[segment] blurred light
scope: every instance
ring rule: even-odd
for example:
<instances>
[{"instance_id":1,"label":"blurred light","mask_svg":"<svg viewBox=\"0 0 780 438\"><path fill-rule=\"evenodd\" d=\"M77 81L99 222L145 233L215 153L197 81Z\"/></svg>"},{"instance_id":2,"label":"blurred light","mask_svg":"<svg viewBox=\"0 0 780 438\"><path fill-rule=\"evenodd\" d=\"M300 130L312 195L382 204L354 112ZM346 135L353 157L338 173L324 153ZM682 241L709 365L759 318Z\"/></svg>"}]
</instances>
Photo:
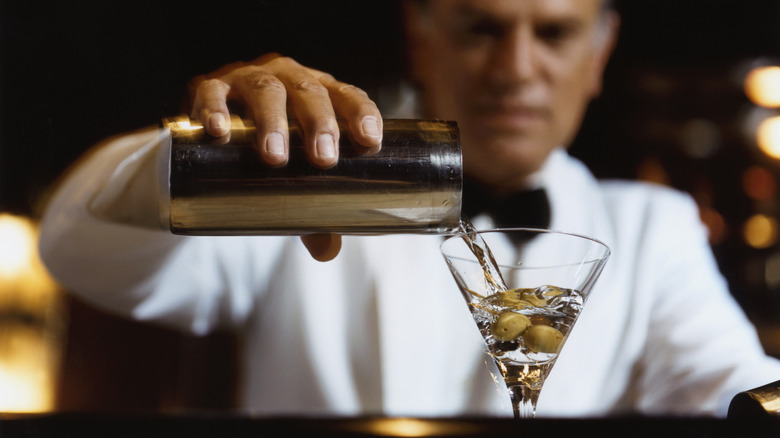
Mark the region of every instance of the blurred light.
<instances>
[{"instance_id":1,"label":"blurred light","mask_svg":"<svg viewBox=\"0 0 780 438\"><path fill-rule=\"evenodd\" d=\"M638 164L637 175L638 179L663 185L670 185L670 178L659 159L651 156L647 156Z\"/></svg>"},{"instance_id":2,"label":"blurred light","mask_svg":"<svg viewBox=\"0 0 780 438\"><path fill-rule=\"evenodd\" d=\"M775 116L764 119L759 125L756 132L756 141L760 149L769 156L775 158L780 158L780 116Z\"/></svg>"},{"instance_id":3,"label":"blurred light","mask_svg":"<svg viewBox=\"0 0 780 438\"><path fill-rule=\"evenodd\" d=\"M777 238L778 224L774 218L761 214L757 214L750 217L745 223L743 230L743 235L746 243L750 246L757 249L762 249L770 247L776 242Z\"/></svg>"},{"instance_id":4,"label":"blurred light","mask_svg":"<svg viewBox=\"0 0 780 438\"><path fill-rule=\"evenodd\" d=\"M746 75L744 83L745 92L749 99L757 105L767 107L780 107L780 66L761 66L753 69Z\"/></svg>"},{"instance_id":5,"label":"blurred light","mask_svg":"<svg viewBox=\"0 0 780 438\"><path fill-rule=\"evenodd\" d=\"M757 200L769 200L773 198L776 190L776 180L773 174L768 170L757 165L753 165L746 169L742 177L742 183L744 192L751 198Z\"/></svg>"},{"instance_id":6,"label":"blurred light","mask_svg":"<svg viewBox=\"0 0 780 438\"><path fill-rule=\"evenodd\" d=\"M430 435L435 429L422 420L400 418L383 421L380 421L374 424L373 427L374 432L380 435L384 435L408 437L420 437Z\"/></svg>"},{"instance_id":7,"label":"blurred light","mask_svg":"<svg viewBox=\"0 0 780 438\"><path fill-rule=\"evenodd\" d=\"M765 262L764 275L764 279L766 286L770 289L774 289L780 286L780 252L776 252L769 257L768 256Z\"/></svg>"},{"instance_id":8,"label":"blurred light","mask_svg":"<svg viewBox=\"0 0 780 438\"><path fill-rule=\"evenodd\" d=\"M3 334L0 343L0 397L0 412L43 412L53 410L55 404L56 372L51 365L58 363L58 355L59 351L48 347L46 339L35 330L27 327L19 327L18 325L9 330L7 326L3 328L10 333Z\"/></svg>"},{"instance_id":9,"label":"blurred light","mask_svg":"<svg viewBox=\"0 0 780 438\"><path fill-rule=\"evenodd\" d=\"M718 244L724 240L726 233L726 226L725 221L721 214L714 209L709 207L700 207L700 216L702 221L708 229L709 233L709 240L711 244Z\"/></svg>"},{"instance_id":10,"label":"blurred light","mask_svg":"<svg viewBox=\"0 0 780 438\"><path fill-rule=\"evenodd\" d=\"M381 419L372 420L360 427L355 427L356 431L364 434L367 432L372 435L402 437L424 437L441 436L464 435L472 435L477 432L475 427L466 423L459 423L455 421L440 422L421 419L407 418L391 418Z\"/></svg>"},{"instance_id":11,"label":"blurred light","mask_svg":"<svg viewBox=\"0 0 780 438\"><path fill-rule=\"evenodd\" d=\"M692 119L683 123L679 130L678 139L684 152L689 156L699 159L707 158L711 156L720 148L721 140L721 136L720 129L717 124L710 120L704 119Z\"/></svg>"},{"instance_id":12,"label":"blurred light","mask_svg":"<svg viewBox=\"0 0 780 438\"><path fill-rule=\"evenodd\" d=\"M203 126L199 124L193 124L189 117L180 116L173 118L169 119L165 119L163 122L164 126L169 127L176 130L183 131L203 131Z\"/></svg>"},{"instance_id":13,"label":"blurred light","mask_svg":"<svg viewBox=\"0 0 780 438\"><path fill-rule=\"evenodd\" d=\"M35 232L31 223L23 217L6 214L1 214L0 219L0 259L0 277L9 277L17 274L23 270L33 256L35 249Z\"/></svg>"},{"instance_id":14,"label":"blurred light","mask_svg":"<svg viewBox=\"0 0 780 438\"><path fill-rule=\"evenodd\" d=\"M54 408L56 381L58 374L62 342L63 322L59 288L45 269L37 251L38 231L36 224L28 218L0 213L0 412L38 412L49 411Z\"/></svg>"}]
</instances>

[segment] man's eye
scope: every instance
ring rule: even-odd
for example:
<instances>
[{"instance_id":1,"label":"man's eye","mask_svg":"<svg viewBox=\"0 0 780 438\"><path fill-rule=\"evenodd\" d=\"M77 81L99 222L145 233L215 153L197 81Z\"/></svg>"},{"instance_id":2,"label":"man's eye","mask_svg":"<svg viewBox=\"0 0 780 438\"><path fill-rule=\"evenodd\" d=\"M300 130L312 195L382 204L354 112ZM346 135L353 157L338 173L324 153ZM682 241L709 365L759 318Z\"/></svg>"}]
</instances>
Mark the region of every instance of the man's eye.
<instances>
[{"instance_id":1,"label":"man's eye","mask_svg":"<svg viewBox=\"0 0 780 438\"><path fill-rule=\"evenodd\" d=\"M469 34L477 36L499 36L502 32L502 28L494 23L483 22L479 22L468 26L467 31Z\"/></svg>"},{"instance_id":2,"label":"man's eye","mask_svg":"<svg viewBox=\"0 0 780 438\"><path fill-rule=\"evenodd\" d=\"M575 33L574 29L570 26L558 24L550 24L546 25L538 26L535 30L537 37L551 44L559 44L564 42Z\"/></svg>"},{"instance_id":3,"label":"man's eye","mask_svg":"<svg viewBox=\"0 0 780 438\"><path fill-rule=\"evenodd\" d=\"M478 44L493 40L500 39L505 34L505 29L498 24L490 21L475 21L468 23L464 23L461 25L453 28L453 38L460 44L466 46Z\"/></svg>"}]
</instances>

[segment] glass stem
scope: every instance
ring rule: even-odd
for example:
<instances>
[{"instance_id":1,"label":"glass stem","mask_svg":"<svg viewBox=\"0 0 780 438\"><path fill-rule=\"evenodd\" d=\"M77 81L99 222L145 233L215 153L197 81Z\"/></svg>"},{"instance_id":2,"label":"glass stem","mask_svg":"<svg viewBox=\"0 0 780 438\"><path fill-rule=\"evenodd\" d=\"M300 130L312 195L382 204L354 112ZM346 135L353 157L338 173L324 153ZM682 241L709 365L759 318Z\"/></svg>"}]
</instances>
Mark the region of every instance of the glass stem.
<instances>
[{"instance_id":1,"label":"glass stem","mask_svg":"<svg viewBox=\"0 0 780 438\"><path fill-rule=\"evenodd\" d=\"M521 385L510 385L508 388L510 395L515 419L526 419L535 418L536 411L536 407L540 391Z\"/></svg>"}]
</instances>

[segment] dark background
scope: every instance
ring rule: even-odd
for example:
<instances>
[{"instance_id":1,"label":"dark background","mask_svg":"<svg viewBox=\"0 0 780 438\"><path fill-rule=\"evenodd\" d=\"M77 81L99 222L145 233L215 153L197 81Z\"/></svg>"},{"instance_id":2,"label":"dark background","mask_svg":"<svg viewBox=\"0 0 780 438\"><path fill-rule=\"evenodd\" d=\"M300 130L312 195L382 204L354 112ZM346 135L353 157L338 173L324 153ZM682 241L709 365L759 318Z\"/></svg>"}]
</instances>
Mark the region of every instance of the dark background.
<instances>
[{"instance_id":1,"label":"dark background","mask_svg":"<svg viewBox=\"0 0 780 438\"><path fill-rule=\"evenodd\" d=\"M189 79L237 60L249 60L273 50L370 90L403 74L404 66L397 2L385 0L199 1L56 1L0 0L0 210L37 217L54 182L81 153L106 136L158 123L161 118L181 113ZM777 214L777 196L757 202L742 190L742 177L749 166L760 166L777 178L780 164L763 156L742 129L747 111L753 108L740 87L746 67L758 61L780 57L780 0L628 0L616 2L624 18L619 45L608 69L604 94L595 102L571 151L602 177L640 178L662 182L691 193L703 208L723 218L722 226L713 227L713 248L737 298L760 328L763 342L770 353L780 355L776 326L780 321L780 287L771 263L779 254L777 244L760 250L747 246L739 233L743 222L754 213ZM233 402L234 339L225 333L197 339L120 320L71 299L68 306L70 325L60 396L61 409L172 409L230 407ZM695 149L704 139L707 149Z\"/></svg>"}]
</instances>

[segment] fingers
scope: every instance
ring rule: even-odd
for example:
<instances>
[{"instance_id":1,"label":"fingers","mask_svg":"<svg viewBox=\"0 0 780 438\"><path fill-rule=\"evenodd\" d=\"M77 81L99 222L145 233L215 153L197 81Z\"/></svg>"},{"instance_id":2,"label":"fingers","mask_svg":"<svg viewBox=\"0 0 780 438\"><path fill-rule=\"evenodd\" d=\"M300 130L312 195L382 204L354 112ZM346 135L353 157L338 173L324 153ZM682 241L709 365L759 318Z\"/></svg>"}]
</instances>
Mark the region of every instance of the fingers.
<instances>
[{"instance_id":1,"label":"fingers","mask_svg":"<svg viewBox=\"0 0 780 438\"><path fill-rule=\"evenodd\" d=\"M335 258L340 251L342 242L339 234L319 233L318 234L306 235L301 237L302 242L314 259L322 262L329 261Z\"/></svg>"},{"instance_id":2,"label":"fingers","mask_svg":"<svg viewBox=\"0 0 780 438\"><path fill-rule=\"evenodd\" d=\"M297 119L302 129L307 156L314 165L325 168L335 165L338 160L340 133L337 117L346 121L350 135L358 145L377 151L381 145L383 126L382 117L376 105L363 90L336 80L330 75L301 65L292 59L274 54L260 58L249 64L238 63L219 70L217 77L201 81L197 84L193 106L193 116L201 121L210 135L225 136L230 130L230 116L227 104L228 99L238 100L244 104L248 116L254 119L257 129L258 151L262 158L271 165L284 165L289 157L288 117Z\"/></svg>"},{"instance_id":3,"label":"fingers","mask_svg":"<svg viewBox=\"0 0 780 438\"><path fill-rule=\"evenodd\" d=\"M335 165L338 159L340 133L334 109L329 96L328 90L310 70L301 66L294 61L277 59L276 74L284 84L291 109L303 130L305 148L310 161L317 166L326 168Z\"/></svg>"},{"instance_id":4,"label":"fingers","mask_svg":"<svg viewBox=\"0 0 780 438\"><path fill-rule=\"evenodd\" d=\"M226 135L230 129L230 116L227 104L227 96L231 87L226 83L217 79L212 79L208 80L203 80L199 82L196 89L195 100L193 104L193 112L192 116L201 122L209 134L216 137L220 137Z\"/></svg>"},{"instance_id":5,"label":"fingers","mask_svg":"<svg viewBox=\"0 0 780 438\"><path fill-rule=\"evenodd\" d=\"M310 160L314 163L323 167L333 166L338 158L339 131L336 119L337 115L346 120L350 134L358 145L370 148L372 152L378 151L381 145L383 126L381 114L376 105L369 97L366 92L357 87L335 80L331 75L301 66L289 58L279 58L276 62L286 64L279 76L286 85L291 108L302 127Z\"/></svg>"},{"instance_id":6,"label":"fingers","mask_svg":"<svg viewBox=\"0 0 780 438\"><path fill-rule=\"evenodd\" d=\"M257 130L257 143L260 155L270 165L282 165L287 162L289 154L289 144L286 105L287 94L284 84L273 74L263 69L249 68L244 71L238 72L234 81L236 90L243 98L255 122Z\"/></svg>"},{"instance_id":7,"label":"fingers","mask_svg":"<svg viewBox=\"0 0 780 438\"><path fill-rule=\"evenodd\" d=\"M378 149L381 145L383 129L383 122L381 114L375 103L371 100L366 92L355 86L338 81L328 74L320 73L319 81L327 87L335 112L348 122L349 130L354 140L361 146Z\"/></svg>"}]
</instances>

